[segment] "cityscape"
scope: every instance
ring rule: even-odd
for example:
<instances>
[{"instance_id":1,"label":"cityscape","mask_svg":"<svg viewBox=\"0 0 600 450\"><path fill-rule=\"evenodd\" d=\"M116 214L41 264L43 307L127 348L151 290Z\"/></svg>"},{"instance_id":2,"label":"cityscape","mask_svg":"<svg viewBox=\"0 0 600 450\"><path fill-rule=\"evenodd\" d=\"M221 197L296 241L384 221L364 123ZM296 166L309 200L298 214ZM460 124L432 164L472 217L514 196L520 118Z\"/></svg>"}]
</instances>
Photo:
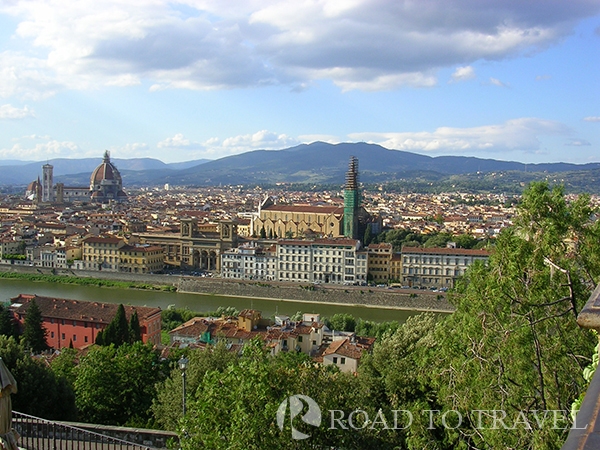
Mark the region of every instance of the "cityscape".
<instances>
[{"instance_id":1,"label":"cityscape","mask_svg":"<svg viewBox=\"0 0 600 450\"><path fill-rule=\"evenodd\" d=\"M598 448L600 397L600 144L600 2L593 0L507 2L499 0L294 1L104 0L13 0L0 7L0 450L114 449L143 450L291 450L306 449L373 450L474 449L589 450Z\"/></svg>"}]
</instances>

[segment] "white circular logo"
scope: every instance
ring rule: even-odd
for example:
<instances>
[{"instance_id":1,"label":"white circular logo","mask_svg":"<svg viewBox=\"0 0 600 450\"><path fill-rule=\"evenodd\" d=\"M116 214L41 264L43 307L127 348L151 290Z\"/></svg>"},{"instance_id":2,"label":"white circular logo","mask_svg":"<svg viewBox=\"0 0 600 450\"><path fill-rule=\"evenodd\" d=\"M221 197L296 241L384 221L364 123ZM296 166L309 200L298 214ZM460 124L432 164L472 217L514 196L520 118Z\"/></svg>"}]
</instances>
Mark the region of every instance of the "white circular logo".
<instances>
[{"instance_id":1,"label":"white circular logo","mask_svg":"<svg viewBox=\"0 0 600 450\"><path fill-rule=\"evenodd\" d=\"M279 407L277 413L277 423L280 429L283 430L287 412L288 405L289 403L290 415L290 420L292 432L292 438L296 440L301 440L309 438L311 436L297 430L294 426L293 423L295 417L302 413L306 404L308 407L308 411L300 417L303 422L312 426L319 427L321 423L321 410L317 403L310 397L303 395L293 395L282 402Z\"/></svg>"}]
</instances>

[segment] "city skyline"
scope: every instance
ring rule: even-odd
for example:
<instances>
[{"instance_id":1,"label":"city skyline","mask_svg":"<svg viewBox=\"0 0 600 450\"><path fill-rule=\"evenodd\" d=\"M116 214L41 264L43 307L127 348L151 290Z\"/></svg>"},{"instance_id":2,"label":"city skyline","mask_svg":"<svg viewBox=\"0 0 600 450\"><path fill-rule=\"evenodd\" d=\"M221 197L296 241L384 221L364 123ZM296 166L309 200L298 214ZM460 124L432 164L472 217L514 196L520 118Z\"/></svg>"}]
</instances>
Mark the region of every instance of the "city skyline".
<instances>
[{"instance_id":1,"label":"city skyline","mask_svg":"<svg viewBox=\"0 0 600 450\"><path fill-rule=\"evenodd\" d=\"M277 150L319 140L327 142L370 142L389 148L434 156L454 155L524 162L597 162L600 139L600 87L597 77L600 66L600 3L593 0L510 2L449 1L393 2L358 0L343 2L332 0L297 2L258 0L249 2L169 1L93 1L17 1L0 5L0 159L39 161L65 157L96 157L108 149L114 158L152 157L167 162L213 159L259 149Z\"/></svg>"}]
</instances>

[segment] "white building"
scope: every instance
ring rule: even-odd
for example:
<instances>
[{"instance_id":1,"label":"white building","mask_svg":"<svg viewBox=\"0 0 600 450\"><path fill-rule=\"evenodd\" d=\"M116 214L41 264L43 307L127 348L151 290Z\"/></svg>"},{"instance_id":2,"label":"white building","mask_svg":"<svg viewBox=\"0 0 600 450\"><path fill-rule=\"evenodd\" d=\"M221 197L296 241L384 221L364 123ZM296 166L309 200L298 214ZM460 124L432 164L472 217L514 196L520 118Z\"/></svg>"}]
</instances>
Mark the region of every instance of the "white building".
<instances>
[{"instance_id":1,"label":"white building","mask_svg":"<svg viewBox=\"0 0 600 450\"><path fill-rule=\"evenodd\" d=\"M276 278L276 255L274 247L266 248L251 245L247 245L226 251L221 254L221 269L223 278L274 281Z\"/></svg>"}]
</instances>

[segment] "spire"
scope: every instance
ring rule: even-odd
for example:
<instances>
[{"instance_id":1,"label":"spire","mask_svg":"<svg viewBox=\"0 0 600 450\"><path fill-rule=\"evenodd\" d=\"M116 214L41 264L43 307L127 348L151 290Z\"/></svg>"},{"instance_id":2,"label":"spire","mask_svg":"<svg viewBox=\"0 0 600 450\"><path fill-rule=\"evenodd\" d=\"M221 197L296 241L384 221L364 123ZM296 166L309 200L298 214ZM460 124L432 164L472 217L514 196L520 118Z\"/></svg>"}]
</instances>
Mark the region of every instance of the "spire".
<instances>
[{"instance_id":1,"label":"spire","mask_svg":"<svg viewBox=\"0 0 600 450\"><path fill-rule=\"evenodd\" d=\"M345 190L356 190L358 187L358 161L356 157L352 156L350 158L349 167L348 171L346 175L346 183Z\"/></svg>"}]
</instances>

